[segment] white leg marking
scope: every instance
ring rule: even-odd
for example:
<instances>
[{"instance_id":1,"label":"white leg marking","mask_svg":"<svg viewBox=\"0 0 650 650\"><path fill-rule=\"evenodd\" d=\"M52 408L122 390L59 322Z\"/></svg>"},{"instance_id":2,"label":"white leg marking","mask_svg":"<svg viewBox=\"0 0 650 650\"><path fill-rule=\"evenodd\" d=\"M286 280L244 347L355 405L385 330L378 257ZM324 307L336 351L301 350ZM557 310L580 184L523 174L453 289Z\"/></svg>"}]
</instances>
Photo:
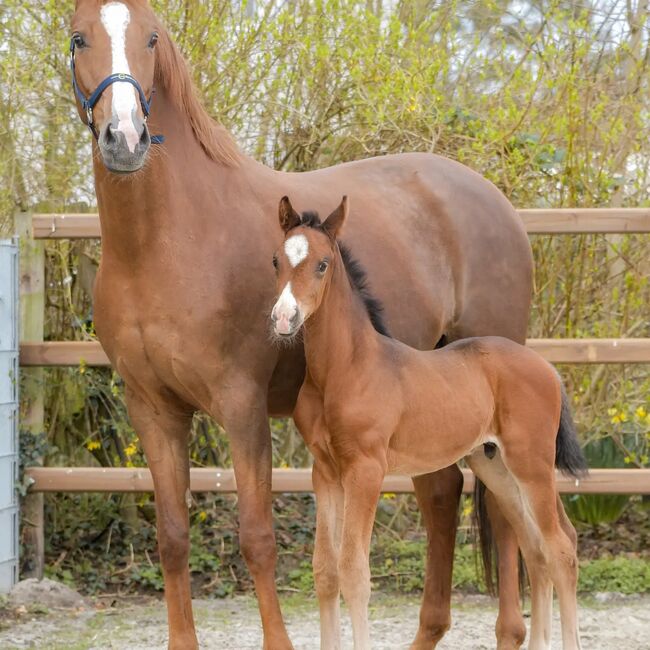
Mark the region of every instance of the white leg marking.
<instances>
[{"instance_id":1,"label":"white leg marking","mask_svg":"<svg viewBox=\"0 0 650 650\"><path fill-rule=\"evenodd\" d=\"M292 267L295 267L299 264L307 257L309 250L309 246L307 238L303 234L299 234L293 236L286 240L284 247L285 253Z\"/></svg>"},{"instance_id":2,"label":"white leg marking","mask_svg":"<svg viewBox=\"0 0 650 650\"><path fill-rule=\"evenodd\" d=\"M126 53L126 32L130 19L130 13L126 5L120 2L111 2L102 7L100 13L102 23L110 38L112 57L112 74L121 73L130 74ZM131 116L137 109L137 91L129 82L117 82L111 85L112 93L112 111L118 118L117 130L123 133L130 151L134 153L139 137Z\"/></svg>"}]
</instances>

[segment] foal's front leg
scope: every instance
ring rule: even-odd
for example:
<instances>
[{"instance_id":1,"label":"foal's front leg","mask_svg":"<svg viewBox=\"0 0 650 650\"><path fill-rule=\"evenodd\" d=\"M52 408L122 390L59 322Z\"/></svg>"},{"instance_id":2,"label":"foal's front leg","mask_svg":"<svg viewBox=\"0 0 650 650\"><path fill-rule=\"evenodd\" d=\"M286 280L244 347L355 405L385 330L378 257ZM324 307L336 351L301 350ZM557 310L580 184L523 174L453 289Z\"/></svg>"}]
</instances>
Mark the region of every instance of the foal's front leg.
<instances>
[{"instance_id":1,"label":"foal's front leg","mask_svg":"<svg viewBox=\"0 0 650 650\"><path fill-rule=\"evenodd\" d=\"M315 459L312 474L317 507L316 522L316 535L313 562L314 578L320 613L321 650L337 650L341 649L340 632L340 589L338 567L340 548L343 511L343 491L338 479L322 461Z\"/></svg>"},{"instance_id":2,"label":"foal's front leg","mask_svg":"<svg viewBox=\"0 0 650 650\"><path fill-rule=\"evenodd\" d=\"M370 648L370 641L368 621L368 605L371 591L369 557L369 549L377 504L386 470L386 464L378 459L366 459L352 462L343 470L342 481L344 493L344 506L341 548L339 563L339 576L342 593L349 610L352 622L354 645L355 650L366 650Z\"/></svg>"}]
</instances>

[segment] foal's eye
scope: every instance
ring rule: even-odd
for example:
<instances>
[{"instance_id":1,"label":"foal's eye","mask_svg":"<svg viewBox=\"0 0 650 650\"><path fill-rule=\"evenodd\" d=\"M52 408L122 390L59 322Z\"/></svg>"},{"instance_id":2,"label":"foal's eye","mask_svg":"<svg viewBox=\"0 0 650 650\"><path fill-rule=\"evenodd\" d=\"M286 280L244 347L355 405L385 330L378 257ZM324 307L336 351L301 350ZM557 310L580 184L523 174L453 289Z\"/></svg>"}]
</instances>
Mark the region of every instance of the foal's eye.
<instances>
[{"instance_id":1,"label":"foal's eye","mask_svg":"<svg viewBox=\"0 0 650 650\"><path fill-rule=\"evenodd\" d=\"M158 33L154 32L151 36L148 45L149 49L153 49L157 43L159 38Z\"/></svg>"},{"instance_id":2,"label":"foal's eye","mask_svg":"<svg viewBox=\"0 0 650 650\"><path fill-rule=\"evenodd\" d=\"M274 254L272 262L275 269L277 270L278 268L278 258Z\"/></svg>"},{"instance_id":3,"label":"foal's eye","mask_svg":"<svg viewBox=\"0 0 650 650\"><path fill-rule=\"evenodd\" d=\"M328 267L328 260L324 260L319 263L317 271L321 274L324 274Z\"/></svg>"},{"instance_id":4,"label":"foal's eye","mask_svg":"<svg viewBox=\"0 0 650 650\"><path fill-rule=\"evenodd\" d=\"M76 48L80 49L86 47L86 43L82 35L78 33L74 33L72 37L73 42L75 47Z\"/></svg>"}]
</instances>

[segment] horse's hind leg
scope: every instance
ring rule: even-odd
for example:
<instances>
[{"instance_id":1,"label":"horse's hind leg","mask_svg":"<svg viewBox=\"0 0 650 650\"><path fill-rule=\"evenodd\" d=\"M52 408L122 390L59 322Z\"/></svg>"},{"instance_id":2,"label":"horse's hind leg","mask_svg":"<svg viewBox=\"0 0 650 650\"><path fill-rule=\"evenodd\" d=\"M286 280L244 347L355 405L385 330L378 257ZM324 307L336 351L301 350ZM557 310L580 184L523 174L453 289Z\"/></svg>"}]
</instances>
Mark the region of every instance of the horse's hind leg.
<instances>
[{"instance_id":1,"label":"horse's hind leg","mask_svg":"<svg viewBox=\"0 0 650 650\"><path fill-rule=\"evenodd\" d=\"M427 532L427 549L424 591L417 635L411 646L411 650L429 650L435 647L448 629L451 623L450 606L453 560L458 514L458 503L462 490L462 475L455 465L435 473L413 477L415 493Z\"/></svg>"},{"instance_id":2,"label":"horse's hind leg","mask_svg":"<svg viewBox=\"0 0 650 650\"><path fill-rule=\"evenodd\" d=\"M524 642L526 635L526 628L521 610L519 586L519 547L515 531L506 517L498 506L498 502L492 491L486 490L485 497L490 523L498 553L498 585L499 611L495 629L497 640L497 650L517 650Z\"/></svg>"}]
</instances>

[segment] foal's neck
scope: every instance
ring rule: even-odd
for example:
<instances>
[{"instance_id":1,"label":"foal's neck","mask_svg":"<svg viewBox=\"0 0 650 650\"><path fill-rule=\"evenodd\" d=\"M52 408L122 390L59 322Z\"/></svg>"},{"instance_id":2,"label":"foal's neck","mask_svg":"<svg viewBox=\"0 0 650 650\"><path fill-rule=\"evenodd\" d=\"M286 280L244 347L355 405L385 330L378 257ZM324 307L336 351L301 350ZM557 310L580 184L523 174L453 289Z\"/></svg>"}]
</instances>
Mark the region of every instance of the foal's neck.
<instances>
[{"instance_id":1,"label":"foal's neck","mask_svg":"<svg viewBox=\"0 0 650 650\"><path fill-rule=\"evenodd\" d=\"M353 286L345 268L341 256L337 253L331 278L318 309L305 322L304 342L308 374L321 390L325 390L330 382L339 386L354 370L355 365L369 357L378 348L380 335L375 331L362 298Z\"/></svg>"}]
</instances>

